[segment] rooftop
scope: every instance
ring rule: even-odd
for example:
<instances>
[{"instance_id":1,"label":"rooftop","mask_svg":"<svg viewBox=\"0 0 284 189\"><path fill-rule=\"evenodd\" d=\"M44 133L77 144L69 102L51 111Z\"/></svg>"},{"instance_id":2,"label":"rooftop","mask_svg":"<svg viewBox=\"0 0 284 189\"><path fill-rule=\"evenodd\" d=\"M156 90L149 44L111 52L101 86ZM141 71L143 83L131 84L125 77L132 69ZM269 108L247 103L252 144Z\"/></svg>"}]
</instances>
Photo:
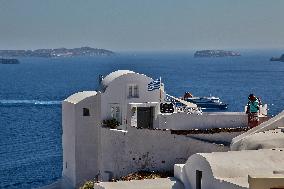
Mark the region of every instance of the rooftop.
<instances>
[{"instance_id":1,"label":"rooftop","mask_svg":"<svg viewBox=\"0 0 284 189\"><path fill-rule=\"evenodd\" d=\"M128 70L118 70L109 74L105 77L104 78L102 81L102 85L105 87L107 87L112 81L121 76L127 74L131 73L135 73L135 72Z\"/></svg>"},{"instance_id":2,"label":"rooftop","mask_svg":"<svg viewBox=\"0 0 284 189\"><path fill-rule=\"evenodd\" d=\"M98 93L95 91L81 91L83 92L79 92L74 94L70 96L67 99L63 100L71 103L76 104L81 101L88 97L93 96L94 96Z\"/></svg>"}]
</instances>

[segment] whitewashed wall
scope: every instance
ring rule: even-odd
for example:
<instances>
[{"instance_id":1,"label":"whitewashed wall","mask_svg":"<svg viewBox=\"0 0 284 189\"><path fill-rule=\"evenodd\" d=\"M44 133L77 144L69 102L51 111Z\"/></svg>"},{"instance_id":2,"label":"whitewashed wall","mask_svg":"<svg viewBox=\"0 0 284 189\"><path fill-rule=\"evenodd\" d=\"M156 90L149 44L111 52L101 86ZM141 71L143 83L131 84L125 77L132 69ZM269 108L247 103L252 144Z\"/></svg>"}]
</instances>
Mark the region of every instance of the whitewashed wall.
<instances>
[{"instance_id":1,"label":"whitewashed wall","mask_svg":"<svg viewBox=\"0 0 284 189\"><path fill-rule=\"evenodd\" d=\"M102 100L101 105L102 114L101 115L102 120L110 118L110 104L114 103L118 103L120 105L122 113L122 124L126 124L127 114L127 105L130 103L138 103L155 102L159 102L160 97L160 93L159 90L149 91L147 90L148 85L152 80L152 79L144 75L135 73L129 73L127 74L122 76L115 79L110 83L109 84L104 92L101 99ZM130 85L131 84L137 84L139 89L139 98L129 98L128 95L128 85ZM162 97L163 100L165 95L165 94L163 92Z\"/></svg>"},{"instance_id":2,"label":"whitewashed wall","mask_svg":"<svg viewBox=\"0 0 284 189\"><path fill-rule=\"evenodd\" d=\"M156 121L154 126L157 128L162 129L183 130L196 129L200 129L223 128L227 128L246 127L247 125L247 116L245 113L237 112L228 112L208 113L204 113L201 115L193 114L189 114L181 112L177 113L169 114L159 114Z\"/></svg>"},{"instance_id":3,"label":"whitewashed wall","mask_svg":"<svg viewBox=\"0 0 284 189\"><path fill-rule=\"evenodd\" d=\"M102 120L110 118L110 104L115 103L119 104L122 112L122 124L125 124L127 113L127 107L129 103L137 103L158 102L160 97L159 90L147 91L147 85L153 80L145 75L131 73L121 76L109 83L104 93L81 93L70 97L69 101L64 101L62 106L63 142L63 177L67 179L75 186L81 185L85 180L97 178L101 179L105 181L111 178L117 178L139 170L173 170L174 163L184 163L190 155L199 152L226 151L229 148L223 146L197 139L187 136L171 134L171 131L138 129L131 127L127 127L128 131L111 130L106 128L101 128ZM199 128L205 128L226 127L234 125L239 126L240 117L245 119L243 115L229 115L227 116L216 114L205 115L203 118L197 115L181 114L173 114L167 117L158 117L154 121L154 125L161 129L179 129L183 130ZM139 98L128 98L128 84L137 84L139 87ZM90 116L83 116L83 108L88 108L90 111ZM166 96L163 92L162 99Z\"/></svg>"},{"instance_id":4,"label":"whitewashed wall","mask_svg":"<svg viewBox=\"0 0 284 189\"><path fill-rule=\"evenodd\" d=\"M76 185L76 177L75 170L76 172L75 151L75 144L76 138L75 140L76 134L75 129L76 125L75 118L75 105L69 102L63 101L62 104L62 114L65 116L62 116L62 124L63 134L62 138L63 154L63 169L62 174L65 179L73 185Z\"/></svg>"},{"instance_id":5,"label":"whitewashed wall","mask_svg":"<svg viewBox=\"0 0 284 189\"><path fill-rule=\"evenodd\" d=\"M73 186L78 186L82 184L86 179L92 179L98 174L99 166L99 156L97 155L100 151L100 137L99 133L100 127L100 94L96 94L98 95L88 97L73 103L72 102L64 101L62 106L63 122L63 166L63 177L71 182ZM90 116L83 116L83 108L88 108L90 112Z\"/></svg>"},{"instance_id":6,"label":"whitewashed wall","mask_svg":"<svg viewBox=\"0 0 284 189\"><path fill-rule=\"evenodd\" d=\"M169 171L173 171L174 165L176 163L184 163L188 157L195 153L200 152L227 151L228 148L213 143L205 142L201 140L197 140L187 136L170 134L170 131L139 129L131 127L127 131L111 130L104 128L101 129L101 150L102 148L101 154L102 156L100 164L101 179L106 181L112 178L117 178L139 170L150 170Z\"/></svg>"},{"instance_id":7,"label":"whitewashed wall","mask_svg":"<svg viewBox=\"0 0 284 189\"><path fill-rule=\"evenodd\" d=\"M106 181L112 178L117 178L139 170L149 170L172 171L175 163L184 163L190 155L200 152L227 151L228 147L216 144L214 142L206 141L206 135L198 136L202 138L196 138L197 135L188 136L171 134L170 130L159 130L137 129L133 127L127 127L128 131L118 130L113 130L106 128L101 128L100 113L100 94L85 99L76 104L72 104L68 102L64 102L63 107L63 134L64 132L63 141L64 156L63 163L63 177L71 180L74 186L80 186L85 180L97 178L101 180ZM89 108L91 117L82 117L82 108ZM222 138L222 134L218 133L215 138L213 134L208 135L207 139L215 139ZM223 133L225 138L230 138L227 133ZM66 161L68 165L66 169L65 165Z\"/></svg>"},{"instance_id":8,"label":"whitewashed wall","mask_svg":"<svg viewBox=\"0 0 284 189\"><path fill-rule=\"evenodd\" d=\"M78 104L76 106L76 157L75 155L76 161L76 176L78 180L77 183L80 184L86 179L93 179L98 173L98 166L99 158L97 155L100 150L100 137L99 132L101 123L100 118L100 94L87 98L82 101ZM83 116L83 108L88 108L90 111L90 116Z\"/></svg>"}]
</instances>

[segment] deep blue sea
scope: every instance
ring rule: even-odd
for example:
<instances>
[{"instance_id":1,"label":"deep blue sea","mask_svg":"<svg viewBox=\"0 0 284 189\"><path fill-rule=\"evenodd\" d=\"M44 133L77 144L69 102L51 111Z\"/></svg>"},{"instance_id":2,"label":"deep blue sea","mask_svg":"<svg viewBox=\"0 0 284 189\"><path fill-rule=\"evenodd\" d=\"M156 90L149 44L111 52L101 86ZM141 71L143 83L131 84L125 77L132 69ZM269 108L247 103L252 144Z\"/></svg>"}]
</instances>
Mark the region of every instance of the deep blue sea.
<instances>
[{"instance_id":1,"label":"deep blue sea","mask_svg":"<svg viewBox=\"0 0 284 189\"><path fill-rule=\"evenodd\" d=\"M17 65L0 65L0 188L34 188L54 182L61 177L62 151L61 138L62 134L61 121L61 107L60 102L75 92L86 90L96 90L98 83L98 74L105 75L118 69L128 69L139 73L143 73L153 78L157 78L161 76L167 93L177 96L182 96L186 90L197 96L207 96L212 95L220 97L222 101L229 104L229 111L243 111L246 103L248 94L253 93L261 97L262 101L268 104L270 115L275 115L284 109L284 62L270 62L269 57L274 56L280 56L284 51L276 50L242 50L242 57L214 58L193 58L193 52L136 53L123 53L110 57L52 58L20 58L21 64Z\"/></svg>"}]
</instances>

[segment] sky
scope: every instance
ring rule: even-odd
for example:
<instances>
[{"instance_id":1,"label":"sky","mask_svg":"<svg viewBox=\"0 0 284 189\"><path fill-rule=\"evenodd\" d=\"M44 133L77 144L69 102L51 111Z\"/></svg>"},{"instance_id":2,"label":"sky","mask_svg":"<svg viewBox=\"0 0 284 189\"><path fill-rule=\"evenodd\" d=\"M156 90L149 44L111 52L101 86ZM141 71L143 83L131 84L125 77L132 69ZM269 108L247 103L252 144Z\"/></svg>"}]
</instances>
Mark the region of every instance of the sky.
<instances>
[{"instance_id":1,"label":"sky","mask_svg":"<svg viewBox=\"0 0 284 189\"><path fill-rule=\"evenodd\" d=\"M284 48L284 0L278 0L155 0L32 0L0 0L0 49L28 49L65 47L69 48L85 46L108 49L116 51L182 50L209 49L271 48Z\"/></svg>"}]
</instances>

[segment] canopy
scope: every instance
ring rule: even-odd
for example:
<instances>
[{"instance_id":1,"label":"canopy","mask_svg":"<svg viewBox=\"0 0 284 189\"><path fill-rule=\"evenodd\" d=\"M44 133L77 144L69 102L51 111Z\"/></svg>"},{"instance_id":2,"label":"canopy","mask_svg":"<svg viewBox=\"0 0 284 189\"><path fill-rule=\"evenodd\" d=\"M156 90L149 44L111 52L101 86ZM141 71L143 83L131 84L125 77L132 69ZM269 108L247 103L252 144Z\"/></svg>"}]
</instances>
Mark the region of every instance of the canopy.
<instances>
[{"instance_id":1,"label":"canopy","mask_svg":"<svg viewBox=\"0 0 284 189\"><path fill-rule=\"evenodd\" d=\"M165 94L171 98L173 98L173 99L178 101L190 108L197 108L197 105L193 103L189 102L186 101L175 97L168 94Z\"/></svg>"}]
</instances>

